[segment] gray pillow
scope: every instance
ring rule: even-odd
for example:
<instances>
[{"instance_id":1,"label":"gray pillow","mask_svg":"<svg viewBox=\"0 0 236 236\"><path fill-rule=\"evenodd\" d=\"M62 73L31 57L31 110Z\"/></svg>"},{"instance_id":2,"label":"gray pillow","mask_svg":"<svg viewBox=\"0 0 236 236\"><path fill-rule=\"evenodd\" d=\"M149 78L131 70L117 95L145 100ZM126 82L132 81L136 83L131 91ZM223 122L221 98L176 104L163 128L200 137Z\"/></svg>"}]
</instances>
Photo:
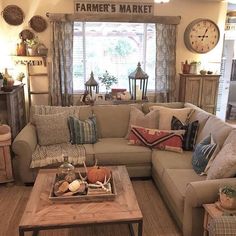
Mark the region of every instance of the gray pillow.
<instances>
[{"instance_id":1,"label":"gray pillow","mask_svg":"<svg viewBox=\"0 0 236 236\"><path fill-rule=\"evenodd\" d=\"M59 114L43 115L35 115L34 117L36 126L38 141L39 145L49 145L61 143L65 143L69 142L70 138L68 125L67 122L67 114L65 113L57 113Z\"/></svg>"}]
</instances>

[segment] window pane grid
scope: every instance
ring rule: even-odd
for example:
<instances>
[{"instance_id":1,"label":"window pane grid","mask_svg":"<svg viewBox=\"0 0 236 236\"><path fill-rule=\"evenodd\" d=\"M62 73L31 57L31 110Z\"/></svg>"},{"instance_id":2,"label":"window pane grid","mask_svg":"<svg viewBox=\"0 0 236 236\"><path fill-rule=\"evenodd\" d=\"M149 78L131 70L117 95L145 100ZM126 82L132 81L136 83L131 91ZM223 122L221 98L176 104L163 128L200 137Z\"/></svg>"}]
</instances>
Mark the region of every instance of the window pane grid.
<instances>
[{"instance_id":1,"label":"window pane grid","mask_svg":"<svg viewBox=\"0 0 236 236\"><path fill-rule=\"evenodd\" d=\"M128 75L136 69L138 62L141 62L143 70L149 75L149 84L148 89L154 90L153 81L154 81L155 59L155 28L154 24L126 23L89 22L83 23L79 22L75 22L74 31L74 60L73 64L74 70L74 86L75 90L84 90L84 84L89 78L92 70L94 73L95 79L99 82L98 78L100 76L107 70L110 74L118 78L118 83L112 87L116 88L124 88L128 90ZM105 88L99 83L100 90L100 91L105 92Z\"/></svg>"}]
</instances>

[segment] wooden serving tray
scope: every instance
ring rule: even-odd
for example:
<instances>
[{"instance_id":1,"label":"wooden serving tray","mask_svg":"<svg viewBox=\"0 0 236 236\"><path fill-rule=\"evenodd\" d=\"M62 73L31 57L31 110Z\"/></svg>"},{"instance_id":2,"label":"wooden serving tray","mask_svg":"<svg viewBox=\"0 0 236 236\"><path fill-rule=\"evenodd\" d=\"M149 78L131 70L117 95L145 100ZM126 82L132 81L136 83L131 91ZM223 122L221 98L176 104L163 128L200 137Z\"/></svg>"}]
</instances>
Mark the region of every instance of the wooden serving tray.
<instances>
[{"instance_id":1,"label":"wooden serving tray","mask_svg":"<svg viewBox=\"0 0 236 236\"><path fill-rule=\"evenodd\" d=\"M114 200L117 194L114 178L111 171L111 174L112 176L110 181L111 187L111 193L100 193L96 194L96 192L92 191L94 193L90 194L77 195L69 196L56 196L54 193L54 187L56 180L56 173L55 175L53 183L51 189L49 197L50 200L54 202L70 203L71 202L93 202L106 201L110 201ZM91 192L89 190L89 188L87 192ZM82 174L83 176L83 173Z\"/></svg>"}]
</instances>

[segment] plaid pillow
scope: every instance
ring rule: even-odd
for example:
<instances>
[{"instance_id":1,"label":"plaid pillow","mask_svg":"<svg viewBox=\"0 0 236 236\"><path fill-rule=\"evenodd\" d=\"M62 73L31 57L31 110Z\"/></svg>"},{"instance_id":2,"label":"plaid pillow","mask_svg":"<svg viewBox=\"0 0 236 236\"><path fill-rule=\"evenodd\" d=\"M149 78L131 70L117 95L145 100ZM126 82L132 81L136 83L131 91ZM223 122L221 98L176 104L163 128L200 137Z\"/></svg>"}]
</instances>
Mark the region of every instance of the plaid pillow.
<instances>
[{"instance_id":1,"label":"plaid pillow","mask_svg":"<svg viewBox=\"0 0 236 236\"><path fill-rule=\"evenodd\" d=\"M145 146L151 148L157 148L157 149L173 151L178 152L182 152L182 143L183 139L182 135L184 132L184 130L173 131L152 129L136 126L132 126L131 131L128 138L129 142L129 144L133 144Z\"/></svg>"},{"instance_id":2,"label":"plaid pillow","mask_svg":"<svg viewBox=\"0 0 236 236\"><path fill-rule=\"evenodd\" d=\"M179 119L174 116L173 115L171 122L171 129L174 130L185 130L185 132L183 138L183 150L187 150L188 151L193 150L196 141L198 129L199 127L199 121L197 120L187 124L182 123Z\"/></svg>"},{"instance_id":3,"label":"plaid pillow","mask_svg":"<svg viewBox=\"0 0 236 236\"><path fill-rule=\"evenodd\" d=\"M70 132L70 142L73 144L92 144L96 143L98 138L97 136L96 117L94 116L88 118L87 120L83 121L78 119L78 118L71 116L69 116L68 120L68 124Z\"/></svg>"}]
</instances>

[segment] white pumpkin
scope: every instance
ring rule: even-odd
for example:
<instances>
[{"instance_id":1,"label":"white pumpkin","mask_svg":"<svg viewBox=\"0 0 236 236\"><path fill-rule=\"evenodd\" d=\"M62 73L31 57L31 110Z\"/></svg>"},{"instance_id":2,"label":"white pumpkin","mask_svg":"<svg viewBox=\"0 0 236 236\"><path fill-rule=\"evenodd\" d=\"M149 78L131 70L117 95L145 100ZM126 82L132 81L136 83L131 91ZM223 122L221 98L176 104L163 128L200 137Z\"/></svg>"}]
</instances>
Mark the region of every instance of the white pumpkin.
<instances>
[{"instance_id":1,"label":"white pumpkin","mask_svg":"<svg viewBox=\"0 0 236 236\"><path fill-rule=\"evenodd\" d=\"M76 180L75 180L69 184L69 190L72 192L74 192L78 190L80 186L81 182L82 181Z\"/></svg>"}]
</instances>

